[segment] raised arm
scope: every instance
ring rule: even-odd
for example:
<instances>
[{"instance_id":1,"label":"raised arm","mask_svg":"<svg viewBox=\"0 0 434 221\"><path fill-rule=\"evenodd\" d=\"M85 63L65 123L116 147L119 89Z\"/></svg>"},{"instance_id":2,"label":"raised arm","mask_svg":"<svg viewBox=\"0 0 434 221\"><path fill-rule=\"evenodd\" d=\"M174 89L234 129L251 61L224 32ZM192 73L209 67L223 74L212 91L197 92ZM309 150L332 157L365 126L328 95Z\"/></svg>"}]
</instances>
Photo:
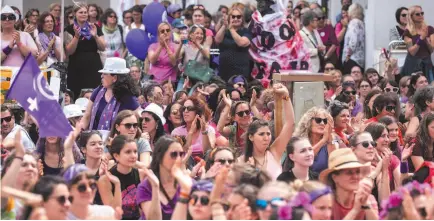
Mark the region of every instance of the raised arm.
<instances>
[{"instance_id":1,"label":"raised arm","mask_svg":"<svg viewBox=\"0 0 434 221\"><path fill-rule=\"evenodd\" d=\"M148 220L162 220L162 215L160 203L160 195L159 190L160 182L153 172L150 170L146 169L144 170L152 187L152 197L151 201L141 202L140 207L143 212Z\"/></svg>"},{"instance_id":2,"label":"raised arm","mask_svg":"<svg viewBox=\"0 0 434 221\"><path fill-rule=\"evenodd\" d=\"M184 173L182 169L182 163L180 159L178 158L171 170L172 175L180 185L181 186L180 197L179 197L172 215L171 220L187 220L187 215L189 198L185 197L190 195L191 190L193 183L191 177Z\"/></svg>"},{"instance_id":3,"label":"raised arm","mask_svg":"<svg viewBox=\"0 0 434 221\"><path fill-rule=\"evenodd\" d=\"M73 27L74 29L74 36L73 36L69 33L65 31L64 34L64 36L66 44L65 49L66 49L66 53L67 55L71 55L74 54L78 45L80 33L80 31L78 27L74 25Z\"/></svg>"},{"instance_id":4,"label":"raised arm","mask_svg":"<svg viewBox=\"0 0 434 221\"><path fill-rule=\"evenodd\" d=\"M88 129L91 118L91 114L93 105L93 103L90 99L89 102L86 108L86 110L83 117L82 118L80 122L80 124L83 130L84 130ZM91 127L90 129L92 129Z\"/></svg>"},{"instance_id":5,"label":"raised arm","mask_svg":"<svg viewBox=\"0 0 434 221\"><path fill-rule=\"evenodd\" d=\"M223 93L223 96L222 100L225 104L225 106L220 115L220 116L217 127L218 132L220 132L223 136L228 137L231 131L230 128L225 126L226 118L228 116L230 109L232 105L232 101L230 99L226 94L227 93Z\"/></svg>"},{"instance_id":6,"label":"raised arm","mask_svg":"<svg viewBox=\"0 0 434 221\"><path fill-rule=\"evenodd\" d=\"M122 207L122 195L120 181L117 177L113 175L105 168L105 175L101 176L97 183L99 192L103 203L106 205L110 206L115 209L117 208L115 207ZM113 195L112 193L112 185L114 185L115 189L115 191Z\"/></svg>"}]
</instances>

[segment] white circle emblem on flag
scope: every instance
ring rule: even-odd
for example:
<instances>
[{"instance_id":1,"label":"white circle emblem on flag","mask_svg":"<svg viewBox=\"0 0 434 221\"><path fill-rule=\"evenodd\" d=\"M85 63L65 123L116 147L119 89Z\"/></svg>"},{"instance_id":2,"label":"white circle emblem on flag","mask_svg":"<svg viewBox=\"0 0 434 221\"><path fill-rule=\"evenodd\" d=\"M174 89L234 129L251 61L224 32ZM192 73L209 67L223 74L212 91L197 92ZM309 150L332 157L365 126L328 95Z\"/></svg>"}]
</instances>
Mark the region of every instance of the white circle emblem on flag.
<instances>
[{"instance_id":1,"label":"white circle emblem on flag","mask_svg":"<svg viewBox=\"0 0 434 221\"><path fill-rule=\"evenodd\" d=\"M44 97L50 100L55 100L57 99L54 95L53 93L49 88L47 83L45 81L45 85L43 85L42 80L45 79L42 73L43 72L40 72L37 77L35 83L35 77L34 79L33 86L35 91L39 91Z\"/></svg>"}]
</instances>

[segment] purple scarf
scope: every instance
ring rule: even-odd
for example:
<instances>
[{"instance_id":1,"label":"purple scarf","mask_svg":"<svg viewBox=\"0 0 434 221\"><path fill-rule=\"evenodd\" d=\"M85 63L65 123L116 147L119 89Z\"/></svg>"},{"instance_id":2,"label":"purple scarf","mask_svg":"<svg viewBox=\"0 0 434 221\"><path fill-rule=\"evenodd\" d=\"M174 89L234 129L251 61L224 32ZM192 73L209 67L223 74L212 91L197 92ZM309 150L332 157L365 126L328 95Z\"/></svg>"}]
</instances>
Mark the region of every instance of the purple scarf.
<instances>
[{"instance_id":1,"label":"purple scarf","mask_svg":"<svg viewBox=\"0 0 434 221\"><path fill-rule=\"evenodd\" d=\"M92 28L88 22L86 21L83 26L83 27L78 26L80 25L78 24L76 19L74 19L74 25L81 28L80 29L80 36L84 37L81 39L87 38L85 39L90 40L92 36L90 31Z\"/></svg>"},{"instance_id":2,"label":"purple scarf","mask_svg":"<svg viewBox=\"0 0 434 221\"><path fill-rule=\"evenodd\" d=\"M48 37L45 33L42 32L38 34L41 45L43 50L46 51L48 50L48 46L50 41L57 36L52 32L51 31ZM54 46L49 52L49 56L51 57L55 57Z\"/></svg>"},{"instance_id":3,"label":"purple scarf","mask_svg":"<svg viewBox=\"0 0 434 221\"><path fill-rule=\"evenodd\" d=\"M118 111L119 111L120 103L115 100L117 99L113 96L111 100L107 104L104 109L102 114L101 115L98 123L97 130L106 130L110 131L112 125L112 121L116 118ZM101 99L105 99L104 97L106 90L105 88L101 88L96 97L92 109L91 115L90 130L92 130L95 119L97 112Z\"/></svg>"}]
</instances>

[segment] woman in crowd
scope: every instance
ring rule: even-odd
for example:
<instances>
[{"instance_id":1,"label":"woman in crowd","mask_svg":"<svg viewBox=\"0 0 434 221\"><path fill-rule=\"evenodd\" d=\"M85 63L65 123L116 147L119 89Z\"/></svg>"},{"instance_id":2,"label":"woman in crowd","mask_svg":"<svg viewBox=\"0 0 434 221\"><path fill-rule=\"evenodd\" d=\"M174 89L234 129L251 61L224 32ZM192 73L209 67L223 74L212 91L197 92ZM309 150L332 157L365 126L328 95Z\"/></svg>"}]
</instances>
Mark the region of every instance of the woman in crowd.
<instances>
[{"instance_id":1,"label":"woman in crowd","mask_svg":"<svg viewBox=\"0 0 434 221\"><path fill-rule=\"evenodd\" d=\"M145 170L134 168L136 164L138 154L137 153L137 146L135 140L123 135L119 135L114 138L109 148L110 153L117 163L109 170L105 172L106 174L100 178L98 187L102 200L105 205L112 205L114 200L117 200L120 196L122 200L122 208L123 212L122 219L132 219L137 220L140 216L139 208L136 204L136 194L137 188L140 183L146 176ZM122 196L117 190L118 186L113 184L116 177L120 182L120 189Z\"/></svg>"},{"instance_id":2,"label":"woman in crowd","mask_svg":"<svg viewBox=\"0 0 434 221\"><path fill-rule=\"evenodd\" d=\"M38 27L39 33L36 37L36 43L39 47L39 55L37 58L38 64L43 64L41 63L46 62L49 67L51 64L61 60L61 56L63 49L63 45L62 45L60 37L56 36L54 32L54 24L55 20L54 16L48 13L49 12L44 12L39 18L38 23Z\"/></svg>"},{"instance_id":3,"label":"woman in crowd","mask_svg":"<svg viewBox=\"0 0 434 221\"><path fill-rule=\"evenodd\" d=\"M423 72L429 81L430 82L434 80L433 67L432 61L430 56L434 46L434 28L426 24L424 20L424 13L421 7L416 5L409 8L408 13L408 21L407 28L403 35L405 41L407 45L407 49L409 54L406 59L404 66L401 71L405 75L412 73L418 69L422 68Z\"/></svg>"},{"instance_id":4,"label":"woman in crowd","mask_svg":"<svg viewBox=\"0 0 434 221\"><path fill-rule=\"evenodd\" d=\"M365 35L364 14L363 8L360 4L354 3L349 7L348 16L350 21L348 25L348 29L345 34L344 45L342 56L342 61L344 65L343 72L348 74L354 66L358 66L363 70L365 66Z\"/></svg>"},{"instance_id":5,"label":"woman in crowd","mask_svg":"<svg viewBox=\"0 0 434 221\"><path fill-rule=\"evenodd\" d=\"M141 138L141 134L139 129L139 121L136 113L132 111L128 110L124 110L119 113L114 121L109 137L114 139L118 135L122 135L127 137L136 141L138 156L138 160L146 165L150 164L151 159L150 159L152 151L150 143L145 138ZM111 159L111 157L109 156L106 158Z\"/></svg>"},{"instance_id":6,"label":"woman in crowd","mask_svg":"<svg viewBox=\"0 0 434 221\"><path fill-rule=\"evenodd\" d=\"M190 29L188 37L189 43L185 44L180 44L176 52L176 58L183 57L183 67L180 69L184 70L190 60L194 60L199 63L203 65L209 66L210 55L210 51L209 47L205 43L205 39L206 29L202 26L197 25L193 25Z\"/></svg>"},{"instance_id":7,"label":"woman in crowd","mask_svg":"<svg viewBox=\"0 0 434 221\"><path fill-rule=\"evenodd\" d=\"M65 43L66 53L69 57L68 70L68 86L75 94L79 94L82 88L95 88L100 84L101 78L98 72L102 67L101 59L97 51L104 51L106 47L104 38L100 27L88 22L88 6L84 3L77 3L74 7L74 12L75 16L74 23L65 27ZM87 79L84 82L83 79Z\"/></svg>"},{"instance_id":8,"label":"woman in crowd","mask_svg":"<svg viewBox=\"0 0 434 221\"><path fill-rule=\"evenodd\" d=\"M202 158L207 152L209 149L213 149L215 146L215 142L216 138L215 131L208 123L211 119L211 111L206 103L202 100L195 97L189 97L184 103L182 109L182 117L183 121L182 126L174 129L171 134L173 136L182 136L186 137L186 143L183 147L187 149L192 148L192 156L198 156Z\"/></svg>"},{"instance_id":9,"label":"woman in crowd","mask_svg":"<svg viewBox=\"0 0 434 221\"><path fill-rule=\"evenodd\" d=\"M342 92L342 74L339 70L335 69L335 66L330 62L326 62L325 69L324 67L324 72L334 77L334 80L326 83L328 85L328 89L326 97L325 96L326 100L331 100L335 98Z\"/></svg>"},{"instance_id":10,"label":"woman in crowd","mask_svg":"<svg viewBox=\"0 0 434 221\"><path fill-rule=\"evenodd\" d=\"M97 181L95 177L85 165L79 164L74 164L65 169L63 173L63 178L68 186L70 194L73 200L72 202L67 216L69 220L81 220L88 219L94 217L114 217L115 212L113 207L102 205L93 205L91 204L94 200L97 189ZM116 191L118 192L118 199L113 199L118 201L120 205L121 197L119 179L117 179Z\"/></svg>"},{"instance_id":11,"label":"woman in crowd","mask_svg":"<svg viewBox=\"0 0 434 221\"><path fill-rule=\"evenodd\" d=\"M369 167L370 164L363 164L359 163L357 158L349 148L336 149L331 153L328 161L328 168L321 173L319 179L322 183L326 184L332 188L334 200L332 211L332 219L370 219L374 220L378 219L378 208L376 200L371 194L372 186L372 182L359 182L362 180L361 169L365 167Z\"/></svg>"},{"instance_id":12,"label":"woman in crowd","mask_svg":"<svg viewBox=\"0 0 434 221\"><path fill-rule=\"evenodd\" d=\"M314 220L330 220L332 215L333 201L333 193L331 188L322 183L315 181L307 181L303 183L298 181L291 186L302 185L298 189L299 192L305 192L309 194L310 200L310 204L312 204L312 210L310 214L313 221Z\"/></svg>"},{"instance_id":13,"label":"woman in crowd","mask_svg":"<svg viewBox=\"0 0 434 221\"><path fill-rule=\"evenodd\" d=\"M372 122L378 122L380 118L387 115L393 117L397 119L399 119L400 112L400 108L399 99L396 93L385 93L381 94L375 98L371 111L372 111L372 118L368 119L363 123L365 127Z\"/></svg>"},{"instance_id":14,"label":"woman in crowd","mask_svg":"<svg viewBox=\"0 0 434 221\"><path fill-rule=\"evenodd\" d=\"M74 23L74 18L75 14L74 13L73 8L71 8L66 10L65 9L65 13L64 22L65 26L73 25Z\"/></svg>"},{"instance_id":15,"label":"woman in crowd","mask_svg":"<svg viewBox=\"0 0 434 221\"><path fill-rule=\"evenodd\" d=\"M173 138L169 136L162 136L155 145L155 150L153 153L153 159L149 170L146 169L147 178L140 183L137 192L137 203L140 207L142 212L140 219L143 220L169 220L171 217L180 196L180 187L178 186L175 178L171 172L177 160L182 159L185 155L182 145ZM189 196L190 192L183 192L184 196Z\"/></svg>"},{"instance_id":16,"label":"woman in crowd","mask_svg":"<svg viewBox=\"0 0 434 221\"><path fill-rule=\"evenodd\" d=\"M302 8L299 6L298 6L293 9L293 16L292 18L297 28L297 30L301 30L302 29L301 20L301 12Z\"/></svg>"},{"instance_id":17,"label":"woman in crowd","mask_svg":"<svg viewBox=\"0 0 434 221\"><path fill-rule=\"evenodd\" d=\"M326 61L330 61L334 64L338 64L338 60L339 61L337 56L336 49L339 45L339 43L335 34L334 29L332 25L326 23L327 18L324 14L321 8L316 8L312 10L316 15L318 22L317 30L321 39L321 40L326 48L323 52L325 62Z\"/></svg>"},{"instance_id":18,"label":"woman in crowd","mask_svg":"<svg viewBox=\"0 0 434 221\"><path fill-rule=\"evenodd\" d=\"M341 18L339 22L338 21L335 27L335 33L339 43L340 44L336 51L339 59L342 60L342 54L344 46L345 41L344 40L348 27L349 22L349 18L348 13L349 5L345 4L342 6L341 13Z\"/></svg>"},{"instance_id":19,"label":"woman in crowd","mask_svg":"<svg viewBox=\"0 0 434 221\"><path fill-rule=\"evenodd\" d=\"M389 135L390 149L392 152L397 158L402 160L401 155L403 142L400 139L399 134L399 130L398 121L393 117L387 116L383 116L385 117L380 118L379 123L383 124L386 126Z\"/></svg>"},{"instance_id":20,"label":"woman in crowd","mask_svg":"<svg viewBox=\"0 0 434 221\"><path fill-rule=\"evenodd\" d=\"M205 166L205 170L207 171L212 167L217 166L218 164L227 166L232 167L236 160L235 154L233 150L231 148L227 147L218 147L214 149L213 149L210 154L207 161Z\"/></svg>"},{"instance_id":21,"label":"woman in crowd","mask_svg":"<svg viewBox=\"0 0 434 221\"><path fill-rule=\"evenodd\" d=\"M147 59L148 58L151 64L151 68L149 70L149 74L154 76L154 80L155 80L159 83L169 79L173 82L177 82L177 62L178 58L176 52L178 45L172 42L171 37L171 25L165 22L161 22L158 27L158 42L154 43L149 46Z\"/></svg>"},{"instance_id":22,"label":"woman in crowd","mask_svg":"<svg viewBox=\"0 0 434 221\"><path fill-rule=\"evenodd\" d=\"M232 193L229 195L228 200L229 208L226 214L228 220L240 220L244 219L249 220L258 220L258 216L256 208L256 199L258 191L258 187L250 184L242 184L233 189ZM250 213L246 212L242 208L248 208L247 210L248 212L250 208Z\"/></svg>"},{"instance_id":23,"label":"woman in crowd","mask_svg":"<svg viewBox=\"0 0 434 221\"><path fill-rule=\"evenodd\" d=\"M102 16L101 20L103 25L102 30L106 44L106 48L105 49L104 54L106 58L113 57L119 57L123 58L125 47L123 39L121 27L118 23L118 19L116 13L112 8L108 8Z\"/></svg>"},{"instance_id":24,"label":"woman in crowd","mask_svg":"<svg viewBox=\"0 0 434 221\"><path fill-rule=\"evenodd\" d=\"M128 23L130 24L125 23L126 25L125 27L124 42L126 39L126 37L129 31L133 29L137 29L145 30L145 27L142 21L142 15L143 9L138 5L134 5L130 10L131 15L130 19L132 19L132 22ZM125 16L126 18L128 14L124 16L124 22L125 22Z\"/></svg>"},{"instance_id":25,"label":"woman in crowd","mask_svg":"<svg viewBox=\"0 0 434 221\"><path fill-rule=\"evenodd\" d=\"M243 184L250 184L258 188L263 187L267 183L271 181L272 179L269 174L269 173L263 170L257 170L255 166L248 164L234 164L228 174L225 184L225 192L228 193L232 192L233 189ZM226 198L230 194L225 194Z\"/></svg>"},{"instance_id":26,"label":"woman in crowd","mask_svg":"<svg viewBox=\"0 0 434 221\"><path fill-rule=\"evenodd\" d=\"M410 98L415 94L416 90L427 86L429 83L427 79L428 78L424 76L423 72L417 72L413 74L412 73L410 80L410 82L408 86L409 87L407 97Z\"/></svg>"},{"instance_id":27,"label":"woman in crowd","mask_svg":"<svg viewBox=\"0 0 434 221\"><path fill-rule=\"evenodd\" d=\"M414 113L415 115L410 121L406 131L406 136L409 137L414 137L419 127L420 123L425 115L434 111L434 87L432 86L428 86L417 90L415 94L413 96L413 101L416 108Z\"/></svg>"},{"instance_id":28,"label":"woman in crowd","mask_svg":"<svg viewBox=\"0 0 434 221\"><path fill-rule=\"evenodd\" d=\"M47 176L41 177L31 190L32 193L39 194L42 196L42 207L45 211L46 218L52 220L68 220L68 213L71 206L71 202L73 199L69 192L68 187L62 177L49 175ZM22 217L20 217L24 220L28 220L34 210L34 206L26 206Z\"/></svg>"},{"instance_id":29,"label":"woman in crowd","mask_svg":"<svg viewBox=\"0 0 434 221\"><path fill-rule=\"evenodd\" d=\"M98 5L94 4L89 4L88 7L88 12L89 16L88 20L90 24L93 24L101 28L101 23L100 19L101 15L99 12L98 7Z\"/></svg>"},{"instance_id":30,"label":"woman in crowd","mask_svg":"<svg viewBox=\"0 0 434 221\"><path fill-rule=\"evenodd\" d=\"M125 60L120 58L108 58L106 61L105 68L99 71L101 73L101 78L102 86L100 86L94 90L91 97L84 116L82 120L82 125L84 129L88 128L91 130L109 130L117 113L123 110L135 110L139 108L137 97L139 95L139 91L136 85L128 74L129 70L126 66Z\"/></svg>"},{"instance_id":31,"label":"woman in crowd","mask_svg":"<svg viewBox=\"0 0 434 221\"><path fill-rule=\"evenodd\" d=\"M35 39L38 34L39 34L38 25L39 16L40 14L38 9L32 8L33 9L29 9L25 16L24 24L25 24L24 32L26 32L30 34L33 39Z\"/></svg>"},{"instance_id":32,"label":"woman in crowd","mask_svg":"<svg viewBox=\"0 0 434 221\"><path fill-rule=\"evenodd\" d=\"M360 104L364 104L365 101L367 96L369 93L373 88L373 87L370 81L365 78L363 78L359 83L357 86L358 95L359 95L358 99L360 103Z\"/></svg>"},{"instance_id":33,"label":"woman in crowd","mask_svg":"<svg viewBox=\"0 0 434 221\"><path fill-rule=\"evenodd\" d=\"M243 11L237 8L232 8L230 11L228 20L222 19L222 26L215 36L215 41L219 46L220 51L219 62L219 75L226 83L231 76L236 75L250 76L250 62L249 51L250 41L252 38L250 31L243 26L244 21L243 16Z\"/></svg>"},{"instance_id":34,"label":"woman in crowd","mask_svg":"<svg viewBox=\"0 0 434 221\"><path fill-rule=\"evenodd\" d=\"M298 179L302 181L313 180L317 179L317 174L315 174L308 168L313 165L314 155L313 149L310 143L307 138L292 137L288 143L286 148L286 152L288 155L283 164L283 172L278 176L277 180L286 182L291 183Z\"/></svg>"},{"instance_id":35,"label":"woman in crowd","mask_svg":"<svg viewBox=\"0 0 434 221\"><path fill-rule=\"evenodd\" d=\"M260 220L270 220L273 213L273 208L275 208L279 205L281 205L289 201L293 197L298 193L285 182L277 181L273 181L267 183L261 187L258 193L256 203L256 209L258 213Z\"/></svg>"},{"instance_id":36,"label":"woman in crowd","mask_svg":"<svg viewBox=\"0 0 434 221\"><path fill-rule=\"evenodd\" d=\"M181 111L182 105L176 101L167 106L164 112L163 117L168 120L164 126L164 128L166 133L171 134L174 129L178 127L182 126L182 125Z\"/></svg>"},{"instance_id":37,"label":"woman in crowd","mask_svg":"<svg viewBox=\"0 0 434 221\"><path fill-rule=\"evenodd\" d=\"M50 14L54 16L55 20L54 21L54 30L53 32L58 36L60 32L61 26L61 4L59 3L52 3L51 5L50 3L49 10ZM68 23L64 23L67 25L68 25Z\"/></svg>"},{"instance_id":38,"label":"woman in crowd","mask_svg":"<svg viewBox=\"0 0 434 221\"><path fill-rule=\"evenodd\" d=\"M37 53L38 49L30 34L23 32L19 30L15 29L15 23L18 19L18 16L10 6L6 5L1 9L1 46L2 50L1 55L1 65L4 66L20 67L23 63L26 56L31 52L33 56L37 57Z\"/></svg>"},{"instance_id":39,"label":"woman in crowd","mask_svg":"<svg viewBox=\"0 0 434 221\"><path fill-rule=\"evenodd\" d=\"M373 106L375 99L383 92L379 89L374 89L370 91L366 97L364 102L363 105L363 115L361 119L365 120L373 117Z\"/></svg>"},{"instance_id":40,"label":"woman in crowd","mask_svg":"<svg viewBox=\"0 0 434 221\"><path fill-rule=\"evenodd\" d=\"M321 62L324 58L324 53L326 53L326 49L317 30L318 26L318 18L316 14L311 10L306 11L302 17L302 23L304 27L299 31L299 33L303 39L304 45L308 48L310 56L310 65L309 63L310 68L313 72L317 72L322 71Z\"/></svg>"},{"instance_id":41,"label":"woman in crowd","mask_svg":"<svg viewBox=\"0 0 434 221\"><path fill-rule=\"evenodd\" d=\"M193 7L193 11L192 15L193 19L193 24L198 26L201 27L205 28L205 22L206 18L205 17L206 11L203 5L196 5ZM206 32L204 36L205 40L204 44L209 48L212 45L213 41L214 34L213 33L210 29L206 28Z\"/></svg>"},{"instance_id":42,"label":"woman in crowd","mask_svg":"<svg viewBox=\"0 0 434 221\"><path fill-rule=\"evenodd\" d=\"M133 21L132 12L131 10L126 10L122 12L123 24L124 24L123 27L125 31L126 29L126 27L130 25Z\"/></svg>"},{"instance_id":43,"label":"woman in crowd","mask_svg":"<svg viewBox=\"0 0 434 221\"><path fill-rule=\"evenodd\" d=\"M287 88L281 84L274 84L273 87L274 91L278 96L282 96L284 101L283 105L284 119L286 119L284 122L281 133L276 137L273 143L271 145L271 133L268 122L263 120L257 120L250 124L246 133L246 142L244 155L240 157L242 162L248 162L256 167L256 168L264 170L268 172L275 181L282 172L281 159L284 154L285 148L292 135L294 129L293 125L294 113L293 107L289 97L289 93Z\"/></svg>"},{"instance_id":44,"label":"woman in crowd","mask_svg":"<svg viewBox=\"0 0 434 221\"><path fill-rule=\"evenodd\" d=\"M343 103L338 101L334 101L330 103L328 111L333 119L334 125L333 130L334 128L334 131L333 136L340 146L341 147L348 147L349 143L348 139L350 135L352 135L354 131L351 125L350 118L351 117L349 107L346 103Z\"/></svg>"},{"instance_id":45,"label":"woman in crowd","mask_svg":"<svg viewBox=\"0 0 434 221\"><path fill-rule=\"evenodd\" d=\"M365 71L364 76L365 78L369 80L369 81L373 88L374 87L379 86L380 81L383 79L379 74L377 70L373 68L369 68Z\"/></svg>"},{"instance_id":46,"label":"woman in crowd","mask_svg":"<svg viewBox=\"0 0 434 221\"><path fill-rule=\"evenodd\" d=\"M423 118L420 124L420 126L417 132L415 144L414 148L412 153L411 160L415 169L419 168L423 163L424 161L428 161L432 162L434 161L433 152L433 146L434 134L432 133L432 129L434 126L434 113L427 113Z\"/></svg>"},{"instance_id":47,"label":"woman in crowd","mask_svg":"<svg viewBox=\"0 0 434 221\"><path fill-rule=\"evenodd\" d=\"M408 9L405 7L401 7L396 10L395 15L396 22L398 23L395 27L390 30L389 35L389 41L392 41L397 40L402 41L404 38L404 33L406 29L408 18Z\"/></svg>"},{"instance_id":48,"label":"woman in crowd","mask_svg":"<svg viewBox=\"0 0 434 221\"><path fill-rule=\"evenodd\" d=\"M149 142L151 146L151 147L154 151L154 146L155 144L161 136L165 135L164 126L166 122L166 120L163 115L163 109L155 103L151 103L143 110L142 115L142 123L141 128L144 133L148 133L149 137Z\"/></svg>"},{"instance_id":49,"label":"woman in crowd","mask_svg":"<svg viewBox=\"0 0 434 221\"><path fill-rule=\"evenodd\" d=\"M401 104L405 104L407 103L409 99L407 95L408 95L409 88L410 84L410 76L403 76L399 81L400 102Z\"/></svg>"},{"instance_id":50,"label":"woman in crowd","mask_svg":"<svg viewBox=\"0 0 434 221\"><path fill-rule=\"evenodd\" d=\"M307 138L312 145L314 152L315 159L311 169L316 173L319 173L323 170L327 168L327 160L330 153L336 149L336 145L332 143L333 139L332 132L333 127L332 123L332 118L328 112L324 108L313 107L306 112L301 118L293 135L299 137Z\"/></svg>"}]
</instances>

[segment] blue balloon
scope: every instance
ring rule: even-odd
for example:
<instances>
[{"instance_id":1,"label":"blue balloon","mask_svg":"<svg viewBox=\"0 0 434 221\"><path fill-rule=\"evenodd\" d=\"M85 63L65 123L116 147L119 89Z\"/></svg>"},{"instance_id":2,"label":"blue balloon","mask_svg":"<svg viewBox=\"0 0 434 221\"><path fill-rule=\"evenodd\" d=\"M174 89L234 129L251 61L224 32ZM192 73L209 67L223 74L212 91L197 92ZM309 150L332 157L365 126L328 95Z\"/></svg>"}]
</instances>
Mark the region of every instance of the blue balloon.
<instances>
[{"instance_id":1,"label":"blue balloon","mask_svg":"<svg viewBox=\"0 0 434 221\"><path fill-rule=\"evenodd\" d=\"M145 60L147 55L148 49L151 43L147 33L144 31L140 29L131 29L133 30L129 31L126 37L126 45L129 52L133 55L139 59L143 61Z\"/></svg>"},{"instance_id":2,"label":"blue balloon","mask_svg":"<svg viewBox=\"0 0 434 221\"><path fill-rule=\"evenodd\" d=\"M150 33L155 36L157 36L158 30L158 26L162 21L163 14L166 10L166 9L163 4L156 2L152 2L146 6L143 12L142 17L143 24L145 25L146 31Z\"/></svg>"}]
</instances>

